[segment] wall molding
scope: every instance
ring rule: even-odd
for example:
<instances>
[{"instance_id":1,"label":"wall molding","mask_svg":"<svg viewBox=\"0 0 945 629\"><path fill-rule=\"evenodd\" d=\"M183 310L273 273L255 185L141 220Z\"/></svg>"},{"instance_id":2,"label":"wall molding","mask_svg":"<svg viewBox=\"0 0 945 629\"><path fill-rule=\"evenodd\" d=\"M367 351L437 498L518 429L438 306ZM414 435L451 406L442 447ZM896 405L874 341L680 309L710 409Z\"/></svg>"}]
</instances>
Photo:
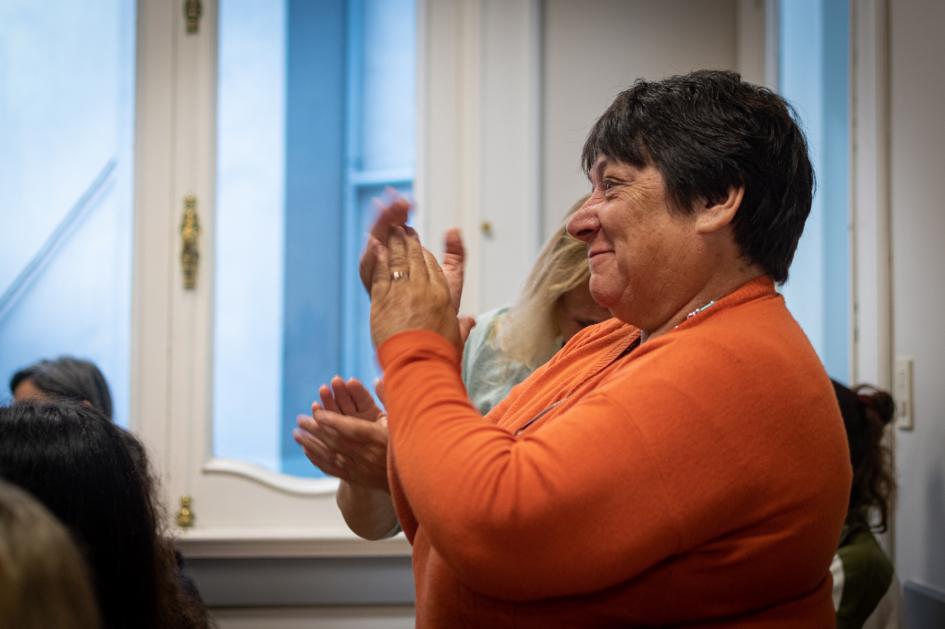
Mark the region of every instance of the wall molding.
<instances>
[{"instance_id":1,"label":"wall molding","mask_svg":"<svg viewBox=\"0 0 945 629\"><path fill-rule=\"evenodd\" d=\"M184 572L193 579L206 605L211 608L249 608L303 606L374 605L413 605L415 598L410 557L337 557L315 558L189 558L185 560Z\"/></svg>"}]
</instances>

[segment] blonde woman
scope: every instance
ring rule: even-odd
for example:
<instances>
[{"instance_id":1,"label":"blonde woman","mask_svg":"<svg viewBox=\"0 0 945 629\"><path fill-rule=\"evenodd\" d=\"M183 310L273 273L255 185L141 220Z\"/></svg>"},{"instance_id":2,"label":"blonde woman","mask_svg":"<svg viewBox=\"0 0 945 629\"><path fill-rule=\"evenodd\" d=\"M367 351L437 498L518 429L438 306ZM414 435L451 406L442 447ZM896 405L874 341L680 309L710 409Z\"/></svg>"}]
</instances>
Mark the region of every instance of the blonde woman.
<instances>
[{"instance_id":1,"label":"blonde woman","mask_svg":"<svg viewBox=\"0 0 945 629\"><path fill-rule=\"evenodd\" d=\"M0 629L94 629L101 626L86 566L69 533L48 510L23 490L0 480Z\"/></svg>"},{"instance_id":2,"label":"blonde woman","mask_svg":"<svg viewBox=\"0 0 945 629\"><path fill-rule=\"evenodd\" d=\"M592 300L588 287L589 271L585 244L569 235L563 224L556 231L542 249L527 279L521 295L511 307L502 307L480 315L468 336L463 353L462 376L469 398L483 415L487 414L512 388L549 359L576 333L582 329L610 317L610 313ZM568 217L584 204L585 196L570 209Z\"/></svg>"},{"instance_id":3,"label":"blonde woman","mask_svg":"<svg viewBox=\"0 0 945 629\"><path fill-rule=\"evenodd\" d=\"M562 224L545 244L526 281L519 299L511 306L490 311L478 316L464 346L462 376L470 400L484 416L519 383L545 362L581 329L609 318L611 313L593 302L588 288L589 274L586 249L583 243L571 237ZM388 537L400 531L388 491L386 417L359 380L336 378L319 389L321 403L312 404L313 416L300 416L294 436L312 463L326 473L341 479L337 501L348 525L357 534L370 540ZM568 217L583 205L586 196L571 207ZM462 246L454 241L454 250L462 260Z\"/></svg>"}]
</instances>

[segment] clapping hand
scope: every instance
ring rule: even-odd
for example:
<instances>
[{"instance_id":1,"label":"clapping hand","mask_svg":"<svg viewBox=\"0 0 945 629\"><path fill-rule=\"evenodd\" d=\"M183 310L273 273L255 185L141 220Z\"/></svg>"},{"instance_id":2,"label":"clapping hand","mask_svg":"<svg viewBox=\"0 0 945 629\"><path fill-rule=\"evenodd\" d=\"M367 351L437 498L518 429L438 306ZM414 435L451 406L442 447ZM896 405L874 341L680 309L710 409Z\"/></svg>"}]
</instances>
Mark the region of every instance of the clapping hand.
<instances>
[{"instance_id":1,"label":"clapping hand","mask_svg":"<svg viewBox=\"0 0 945 629\"><path fill-rule=\"evenodd\" d=\"M301 445L308 459L326 473L359 486L388 491L387 468L386 464L388 435L386 416L360 381L353 378L346 381L336 375L329 386L324 384L319 390L321 402L312 403L312 416L300 415L297 419L298 427L293 433L294 440Z\"/></svg>"},{"instance_id":2,"label":"clapping hand","mask_svg":"<svg viewBox=\"0 0 945 629\"><path fill-rule=\"evenodd\" d=\"M367 244L360 260L359 272L362 283L370 295L376 261L377 245L386 245L392 228L397 227L407 228L407 220L413 205L392 188L385 190L386 201L376 200L377 216L369 234ZM460 230L452 227L444 235L444 249L442 269L449 288L451 305L455 313L459 312L464 280L466 253Z\"/></svg>"}]
</instances>

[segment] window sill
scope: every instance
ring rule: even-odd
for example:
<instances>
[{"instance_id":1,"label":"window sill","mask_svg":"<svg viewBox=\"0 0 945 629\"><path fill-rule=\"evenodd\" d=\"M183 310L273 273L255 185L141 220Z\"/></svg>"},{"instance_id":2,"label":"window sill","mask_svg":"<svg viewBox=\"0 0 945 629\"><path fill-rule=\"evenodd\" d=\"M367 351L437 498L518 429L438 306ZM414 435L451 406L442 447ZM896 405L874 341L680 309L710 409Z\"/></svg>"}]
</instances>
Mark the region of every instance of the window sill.
<instances>
[{"instance_id":1,"label":"window sill","mask_svg":"<svg viewBox=\"0 0 945 629\"><path fill-rule=\"evenodd\" d=\"M403 534L385 540L371 541L362 539L345 529L302 529L280 528L258 529L224 528L198 529L174 529L172 533L178 548L186 558L311 558L334 557L409 557L412 549Z\"/></svg>"}]
</instances>

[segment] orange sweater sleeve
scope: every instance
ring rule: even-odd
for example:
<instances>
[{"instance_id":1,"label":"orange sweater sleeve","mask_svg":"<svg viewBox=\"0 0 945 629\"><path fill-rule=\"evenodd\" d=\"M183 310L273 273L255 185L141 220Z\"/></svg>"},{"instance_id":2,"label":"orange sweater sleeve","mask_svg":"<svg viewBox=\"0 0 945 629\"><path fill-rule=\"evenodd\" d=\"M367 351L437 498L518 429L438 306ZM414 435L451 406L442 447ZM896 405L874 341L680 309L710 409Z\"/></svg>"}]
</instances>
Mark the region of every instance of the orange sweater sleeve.
<instances>
[{"instance_id":1,"label":"orange sweater sleeve","mask_svg":"<svg viewBox=\"0 0 945 629\"><path fill-rule=\"evenodd\" d=\"M429 542L468 587L505 600L524 600L596 591L632 578L658 563L734 534L739 547L728 547L733 561L767 545L776 534L780 556L828 558L835 549L849 494L850 470L843 428L826 374L797 327L773 301L752 306L769 310L719 319L648 341L593 388L540 427L516 437L503 426L482 420L466 399L455 349L432 332L410 331L394 336L378 349L388 387L389 423L399 482L411 510ZM820 567L797 562L780 565L779 579L797 581L797 588L813 587L821 577ZM528 380L516 394L529 395ZM750 335L742 318L754 321ZM557 369L569 369L566 355ZM530 419L513 417L516 426Z\"/></svg>"},{"instance_id":2,"label":"orange sweater sleeve","mask_svg":"<svg viewBox=\"0 0 945 629\"><path fill-rule=\"evenodd\" d=\"M467 400L459 371L459 356L445 340L432 332L408 331L391 338L378 349L387 385L391 443L396 456L398 480L414 515L435 548L470 587L506 599L529 599L596 590L629 578L678 550L679 536L650 456L634 422L622 420L627 411L606 394L593 394L535 435L516 438L503 428L484 421Z\"/></svg>"}]
</instances>

